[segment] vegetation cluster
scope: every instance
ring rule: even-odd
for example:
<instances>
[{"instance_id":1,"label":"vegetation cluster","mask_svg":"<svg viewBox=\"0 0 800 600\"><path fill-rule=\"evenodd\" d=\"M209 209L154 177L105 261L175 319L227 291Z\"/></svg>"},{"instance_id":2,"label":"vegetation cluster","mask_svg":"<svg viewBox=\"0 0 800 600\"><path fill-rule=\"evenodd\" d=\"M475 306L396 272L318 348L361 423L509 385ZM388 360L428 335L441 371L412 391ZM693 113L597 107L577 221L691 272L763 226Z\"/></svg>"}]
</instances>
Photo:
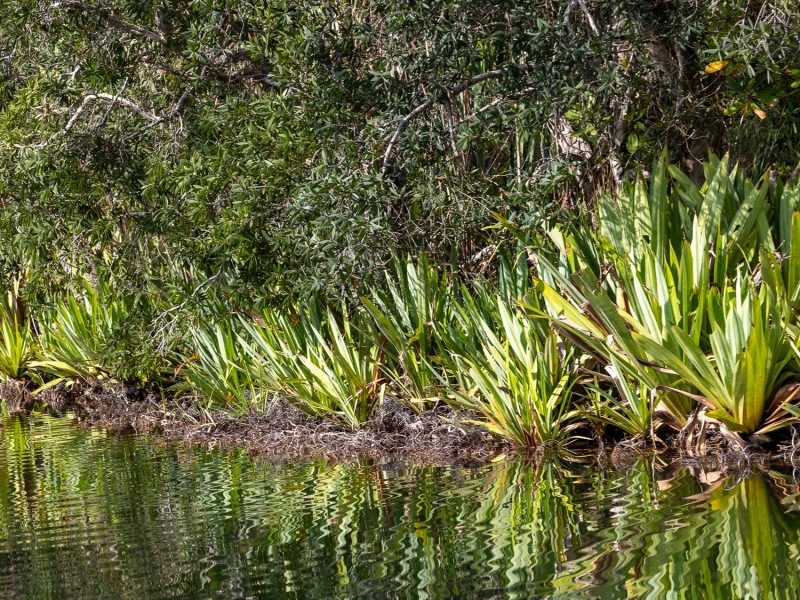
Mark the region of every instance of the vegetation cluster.
<instances>
[{"instance_id":1,"label":"vegetation cluster","mask_svg":"<svg viewBox=\"0 0 800 600\"><path fill-rule=\"evenodd\" d=\"M343 2L109 0L105 3L12 0L0 7L0 273L8 295L0 315L0 372L38 388L122 380L192 398L206 410L263 411L277 398L350 430L361 428L388 396L420 412L445 404L474 412L475 420L520 447L559 446L581 438L660 444L670 433L685 448L702 449L712 430L740 448L769 439L799 420L800 191L797 124L800 111L800 11L794 2L570 0L415 3Z\"/></svg>"},{"instance_id":2,"label":"vegetation cluster","mask_svg":"<svg viewBox=\"0 0 800 600\"><path fill-rule=\"evenodd\" d=\"M539 234L497 215L504 242L491 261L498 272L486 280L459 281L458 274L438 269L425 257L396 259L386 284L366 289L359 303L336 305L313 301L282 308L233 308L225 296L216 299L201 318L192 317L179 306L158 306L154 289L128 296L111 295L108 286L89 283L46 311L28 313L16 290L9 293L2 311L0 369L7 378L36 382L41 388L122 378L194 398L207 410L218 408L241 413L264 412L277 397L304 411L354 431L363 426L388 396L419 412L444 404L474 412L476 422L523 448L565 445L580 438L655 445L678 433L682 447L702 451L712 430L740 448L768 441L771 434L800 421L800 252L800 186L769 182L769 174L754 182L724 159L711 158L706 167L706 182L699 188L664 155L652 167L650 184L640 179L598 199L595 215L599 227L553 227L547 245ZM163 352L152 354L149 362L117 360L113 345L133 314L142 310L163 315ZM188 320L188 338L169 336L176 320Z\"/></svg>"}]
</instances>

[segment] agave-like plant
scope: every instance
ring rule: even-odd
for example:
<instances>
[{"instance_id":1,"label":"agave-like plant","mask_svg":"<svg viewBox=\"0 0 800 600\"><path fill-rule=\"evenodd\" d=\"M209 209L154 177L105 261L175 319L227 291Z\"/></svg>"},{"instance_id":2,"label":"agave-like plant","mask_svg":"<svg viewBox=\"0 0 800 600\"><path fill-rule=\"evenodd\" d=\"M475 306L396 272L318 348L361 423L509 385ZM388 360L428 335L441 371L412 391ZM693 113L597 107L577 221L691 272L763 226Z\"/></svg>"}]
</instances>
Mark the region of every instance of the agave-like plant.
<instances>
[{"instance_id":1,"label":"agave-like plant","mask_svg":"<svg viewBox=\"0 0 800 600\"><path fill-rule=\"evenodd\" d=\"M543 335L531 318L518 309L509 309L499 298L496 305L501 326L498 332L493 323L474 310L461 310L461 319L473 321L471 326L480 332L480 336L467 335L451 328L446 341L453 360L452 370L460 384L460 390L454 391L453 400L456 405L479 413L486 420L480 422L493 433L509 440L519 446L528 448L559 444L565 441L573 428L578 414L571 405L571 391L576 381L572 352L552 331Z\"/></svg>"},{"instance_id":2,"label":"agave-like plant","mask_svg":"<svg viewBox=\"0 0 800 600\"><path fill-rule=\"evenodd\" d=\"M123 302L109 299L101 283L99 292L86 280L80 297L70 293L65 302L59 303L51 313L41 320L47 323L39 342L39 360L31 362L31 367L52 378L42 389L63 382L70 384L80 381L94 381L109 378L114 366L107 364L107 355L103 347L110 335L127 315L127 307Z\"/></svg>"},{"instance_id":3,"label":"agave-like plant","mask_svg":"<svg viewBox=\"0 0 800 600\"><path fill-rule=\"evenodd\" d=\"M193 330L191 348L193 355L188 358L184 357L178 371L182 372L189 384L200 393L206 407L232 408L240 412L247 412L253 408L263 410L266 393L258 367L251 360L247 352L241 347L238 336L230 323L204 324Z\"/></svg>"},{"instance_id":4,"label":"agave-like plant","mask_svg":"<svg viewBox=\"0 0 800 600\"><path fill-rule=\"evenodd\" d=\"M4 303L0 305L0 373L8 379L19 380L30 374L29 368L33 357L33 338L29 322L29 317L26 309L20 298L19 279L7 295Z\"/></svg>"},{"instance_id":5,"label":"agave-like plant","mask_svg":"<svg viewBox=\"0 0 800 600\"><path fill-rule=\"evenodd\" d=\"M377 332L369 330L369 321L356 315L357 323L345 316L338 320L330 309L324 320L319 317L317 310L300 310L293 316L265 313L259 317L260 323L247 323L248 339L241 338L241 342L262 374L265 383L304 411L336 422L353 430L357 429L371 417L376 406L383 398L385 387L380 370L380 348Z\"/></svg>"},{"instance_id":6,"label":"agave-like plant","mask_svg":"<svg viewBox=\"0 0 800 600\"><path fill-rule=\"evenodd\" d=\"M584 386L588 395L589 407L588 417L605 425L614 425L635 439L640 439L653 433L654 424L653 415L655 407L655 394L641 381L627 376L620 360L615 355L611 355L611 364L607 366L608 374L602 377L611 381L613 385L613 391L599 385L596 378L595 383Z\"/></svg>"},{"instance_id":7,"label":"agave-like plant","mask_svg":"<svg viewBox=\"0 0 800 600\"><path fill-rule=\"evenodd\" d=\"M775 276L774 259L765 256L761 267L766 281L757 288L750 278L740 272L732 284L723 289L713 289L709 291L707 312L711 327L709 339L711 351L706 354L698 343L679 328L674 327L667 333L673 344L682 348L681 356L645 333L633 334L650 359L674 371L700 393L702 402L709 409L706 415L722 423L734 433L767 433L796 421L800 411L791 401L776 401L776 392L791 374L785 369L796 350L786 330L789 311L784 299L779 293L782 287Z\"/></svg>"},{"instance_id":8,"label":"agave-like plant","mask_svg":"<svg viewBox=\"0 0 800 600\"><path fill-rule=\"evenodd\" d=\"M449 308L453 302L454 289L445 276L441 276L423 254L417 261L395 259L396 282L390 280L385 289L374 290L370 298L362 297L363 305L386 340L382 368L386 377L390 379L402 396L410 401L412 407L418 410L428 408L439 399L442 379L441 369L437 364L437 357L441 354L436 327L446 327L449 318Z\"/></svg>"}]
</instances>

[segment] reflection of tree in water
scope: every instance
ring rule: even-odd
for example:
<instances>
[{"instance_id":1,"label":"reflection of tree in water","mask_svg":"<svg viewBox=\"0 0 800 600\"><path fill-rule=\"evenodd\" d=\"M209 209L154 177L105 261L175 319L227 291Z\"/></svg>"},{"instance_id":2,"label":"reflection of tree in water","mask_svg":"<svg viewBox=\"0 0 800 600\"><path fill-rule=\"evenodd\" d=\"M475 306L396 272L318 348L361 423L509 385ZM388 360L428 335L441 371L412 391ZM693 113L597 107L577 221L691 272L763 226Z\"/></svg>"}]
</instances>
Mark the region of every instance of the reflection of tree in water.
<instances>
[{"instance_id":1,"label":"reflection of tree in water","mask_svg":"<svg viewBox=\"0 0 800 600\"><path fill-rule=\"evenodd\" d=\"M36 415L0 419L0 596L12 591L26 596L81 597L248 596L321 598L340 597L572 597L790 598L800 586L796 570L800 513L794 510L800 491L792 479L772 472L739 480L640 459L617 471L554 459L502 462L479 468L415 468L400 464L334 465L320 461L282 464L250 460L245 454L152 444L140 439L77 429L69 420Z\"/></svg>"}]
</instances>

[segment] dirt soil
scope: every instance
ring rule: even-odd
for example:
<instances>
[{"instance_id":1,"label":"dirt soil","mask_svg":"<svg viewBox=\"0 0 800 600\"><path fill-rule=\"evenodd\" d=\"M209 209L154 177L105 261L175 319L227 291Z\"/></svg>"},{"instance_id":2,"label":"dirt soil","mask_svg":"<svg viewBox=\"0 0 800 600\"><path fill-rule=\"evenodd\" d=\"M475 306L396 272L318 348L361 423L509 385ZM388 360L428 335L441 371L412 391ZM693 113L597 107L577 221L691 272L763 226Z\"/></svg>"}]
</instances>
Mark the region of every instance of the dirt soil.
<instances>
[{"instance_id":1,"label":"dirt soil","mask_svg":"<svg viewBox=\"0 0 800 600\"><path fill-rule=\"evenodd\" d=\"M254 454L286 458L322 457L334 460L382 459L395 458L423 464L471 465L482 464L511 449L509 444L490 435L482 428L465 422L472 416L444 406L418 415L392 398L384 402L369 423L359 431L353 432L317 417L310 416L281 401L276 401L263 413L237 415L218 410L206 411L191 404L172 400L165 401L136 387L121 385L66 389L55 388L33 396L26 390L12 384L0 390L0 397L5 398L11 410L28 410L39 403L59 414L73 413L81 426L103 428L113 431L152 434L163 440L180 441L218 447L240 447Z\"/></svg>"},{"instance_id":2,"label":"dirt soil","mask_svg":"<svg viewBox=\"0 0 800 600\"><path fill-rule=\"evenodd\" d=\"M172 399L163 400L135 386L117 385L110 387L98 385L66 389L57 387L33 396L27 389L14 382L0 385L0 395L12 411L26 411L36 406L44 406L58 414L72 413L82 427L97 427L116 432L133 432L152 435L160 440L193 443L211 447L242 448L253 454L281 459L324 458L331 460L375 460L398 459L422 465L482 465L503 454L522 454L510 444L491 435L485 429L468 422L474 415L444 406L419 414L390 398L381 405L372 419L359 431L354 432L317 417L310 416L282 401L276 401L264 412L239 415L217 410L206 411L189 402ZM612 445L592 444L570 448L559 456L575 462L593 462L622 469L643 458L659 463L679 464L711 472L738 472L775 466L800 467L800 446L794 438L765 449L754 444L743 451L734 447L719 436L714 436L701 455L687 454L681 447L679 435L673 435L659 451L624 440Z\"/></svg>"}]
</instances>

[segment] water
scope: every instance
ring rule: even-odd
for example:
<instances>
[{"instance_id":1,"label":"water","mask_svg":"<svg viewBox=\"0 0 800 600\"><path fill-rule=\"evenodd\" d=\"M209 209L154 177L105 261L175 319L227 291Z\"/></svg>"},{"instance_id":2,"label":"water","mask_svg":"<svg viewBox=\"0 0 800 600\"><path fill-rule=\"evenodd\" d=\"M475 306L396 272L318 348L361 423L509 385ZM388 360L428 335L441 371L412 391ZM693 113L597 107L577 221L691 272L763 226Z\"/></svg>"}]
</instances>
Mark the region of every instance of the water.
<instances>
[{"instance_id":1,"label":"water","mask_svg":"<svg viewBox=\"0 0 800 600\"><path fill-rule=\"evenodd\" d=\"M398 465L302 463L276 464L237 453L159 444L141 438L77 429L69 418L34 415L0 418L0 597L51 598L532 598L796 598L800 595L798 487L789 474L768 473L737 480L642 461L619 471L552 461L541 464L502 462L483 468L415 468Z\"/></svg>"}]
</instances>

